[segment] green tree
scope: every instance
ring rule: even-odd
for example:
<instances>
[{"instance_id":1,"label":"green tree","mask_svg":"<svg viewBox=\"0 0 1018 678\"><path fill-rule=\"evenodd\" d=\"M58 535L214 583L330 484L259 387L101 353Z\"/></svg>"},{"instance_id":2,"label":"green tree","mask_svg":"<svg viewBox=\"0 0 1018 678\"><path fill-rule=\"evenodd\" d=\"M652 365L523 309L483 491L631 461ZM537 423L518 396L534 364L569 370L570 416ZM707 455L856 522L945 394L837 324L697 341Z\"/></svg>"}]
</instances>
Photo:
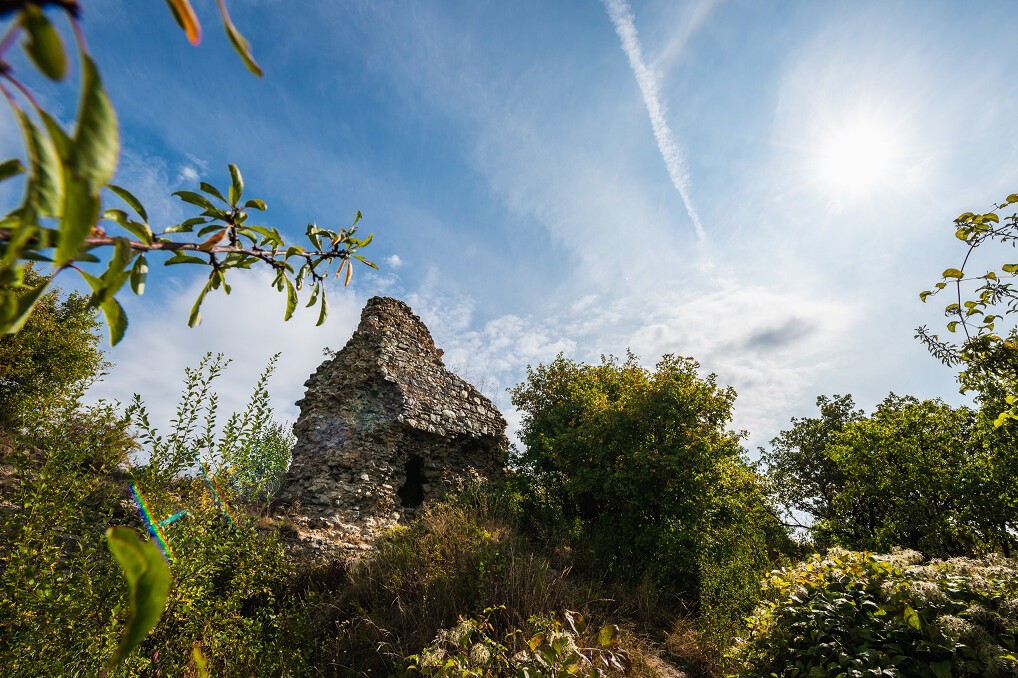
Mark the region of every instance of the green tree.
<instances>
[{"instance_id":1,"label":"green tree","mask_svg":"<svg viewBox=\"0 0 1018 678\"><path fill-rule=\"evenodd\" d=\"M988 492L996 463L996 450L979 434L979 414L967 407L954 408L938 400L923 400L891 394L866 418L853 409L851 397L818 400L823 416L793 421L793 427L777 436L763 455L777 500L789 511L806 515L813 538L821 548L836 545L855 549L888 550L895 546L910 547L932 556L960 555L990 549L1010 550L1013 539L1001 525L1000 502Z\"/></svg>"},{"instance_id":2,"label":"green tree","mask_svg":"<svg viewBox=\"0 0 1018 678\"><path fill-rule=\"evenodd\" d=\"M723 626L751 606L759 575L769 567L769 553L783 534L766 501L759 479L741 458L740 434L728 430L735 391L717 386L714 374L700 378L695 360L666 355L653 371L641 367L631 353L623 363L609 356L598 365L579 364L560 356L549 364L528 369L527 381L513 389L512 402L523 414L520 438L526 446L519 462L540 495L558 502L561 514L577 525L593 563L617 580L631 583L651 577L667 592L701 608L707 625Z\"/></svg>"},{"instance_id":3,"label":"green tree","mask_svg":"<svg viewBox=\"0 0 1018 678\"><path fill-rule=\"evenodd\" d=\"M55 402L65 400L82 389L98 376L105 366L97 332L98 322L86 296L78 294L62 295L58 288L52 287L38 300L33 318L16 334L0 335L0 430L22 426L25 417L37 418ZM24 285L9 291L19 297L45 280L29 265L24 272Z\"/></svg>"}]
</instances>

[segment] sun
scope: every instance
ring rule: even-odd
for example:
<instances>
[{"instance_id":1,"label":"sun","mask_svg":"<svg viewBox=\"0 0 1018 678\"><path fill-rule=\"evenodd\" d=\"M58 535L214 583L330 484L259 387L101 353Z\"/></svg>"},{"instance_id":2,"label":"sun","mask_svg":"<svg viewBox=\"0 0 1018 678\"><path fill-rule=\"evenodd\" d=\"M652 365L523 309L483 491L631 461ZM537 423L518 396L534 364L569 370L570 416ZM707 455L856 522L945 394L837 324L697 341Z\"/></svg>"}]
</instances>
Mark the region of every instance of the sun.
<instances>
[{"instance_id":1,"label":"sun","mask_svg":"<svg viewBox=\"0 0 1018 678\"><path fill-rule=\"evenodd\" d=\"M878 195L893 187L902 174L903 154L902 136L890 120L870 113L860 112L827 125L817 137L814 149L813 179L822 191L841 202L849 202Z\"/></svg>"}]
</instances>

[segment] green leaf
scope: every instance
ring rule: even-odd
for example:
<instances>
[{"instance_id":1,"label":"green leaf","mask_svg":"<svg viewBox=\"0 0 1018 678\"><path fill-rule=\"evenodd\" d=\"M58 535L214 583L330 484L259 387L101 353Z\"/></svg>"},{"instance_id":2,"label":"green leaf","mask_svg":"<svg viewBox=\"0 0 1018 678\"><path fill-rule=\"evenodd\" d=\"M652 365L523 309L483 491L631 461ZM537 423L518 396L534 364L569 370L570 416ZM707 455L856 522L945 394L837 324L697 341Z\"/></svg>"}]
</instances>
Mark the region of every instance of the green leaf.
<instances>
[{"instance_id":1,"label":"green leaf","mask_svg":"<svg viewBox=\"0 0 1018 678\"><path fill-rule=\"evenodd\" d=\"M120 145L118 125L115 112L93 61L87 54L81 54L83 73L82 90L77 117L77 123L72 142L71 159L75 174L83 180L90 194L97 196L100 190L112 177L117 165Z\"/></svg>"},{"instance_id":2,"label":"green leaf","mask_svg":"<svg viewBox=\"0 0 1018 678\"><path fill-rule=\"evenodd\" d=\"M963 273L959 269L953 268L948 268L942 273L942 277L947 278L954 278L959 279L963 277Z\"/></svg>"},{"instance_id":3,"label":"green leaf","mask_svg":"<svg viewBox=\"0 0 1018 678\"><path fill-rule=\"evenodd\" d=\"M353 221L351 225L352 226L356 225L362 218L362 214L360 210L357 210Z\"/></svg>"},{"instance_id":4,"label":"green leaf","mask_svg":"<svg viewBox=\"0 0 1018 678\"><path fill-rule=\"evenodd\" d=\"M910 627L917 631L921 631L921 622L918 614L910 605L905 605L903 613L904 618L909 627Z\"/></svg>"},{"instance_id":5,"label":"green leaf","mask_svg":"<svg viewBox=\"0 0 1018 678\"><path fill-rule=\"evenodd\" d=\"M1004 264L1001 268L1003 272L1011 274L1018 274L1018 264Z\"/></svg>"},{"instance_id":6,"label":"green leaf","mask_svg":"<svg viewBox=\"0 0 1018 678\"><path fill-rule=\"evenodd\" d=\"M28 4L22 8L21 23L28 37L24 45L25 50L31 60L40 71L49 78L56 81L60 80L66 75L67 67L67 58L59 34L40 9L36 5Z\"/></svg>"},{"instance_id":7,"label":"green leaf","mask_svg":"<svg viewBox=\"0 0 1018 678\"><path fill-rule=\"evenodd\" d=\"M200 194L192 191L181 190L173 193L172 195L176 196L185 202L210 210L216 211L216 208L214 204L206 198Z\"/></svg>"},{"instance_id":8,"label":"green leaf","mask_svg":"<svg viewBox=\"0 0 1018 678\"><path fill-rule=\"evenodd\" d=\"M199 45L201 38L201 28L193 9L187 0L166 0L167 3L175 20L180 27L185 30L186 36L192 45Z\"/></svg>"},{"instance_id":9,"label":"green leaf","mask_svg":"<svg viewBox=\"0 0 1018 678\"><path fill-rule=\"evenodd\" d=\"M605 648L611 646L617 635L619 630L617 625L606 625L600 629L598 636L598 640L600 647Z\"/></svg>"},{"instance_id":10,"label":"green leaf","mask_svg":"<svg viewBox=\"0 0 1018 678\"><path fill-rule=\"evenodd\" d=\"M315 305L320 291L322 287L321 283L315 284L312 288L312 293L308 302L304 308L309 308Z\"/></svg>"},{"instance_id":11,"label":"green leaf","mask_svg":"<svg viewBox=\"0 0 1018 678\"><path fill-rule=\"evenodd\" d=\"M263 211L267 210L267 206L265 202L259 199L250 199L245 202L244 205L245 208L257 209Z\"/></svg>"},{"instance_id":12,"label":"green leaf","mask_svg":"<svg viewBox=\"0 0 1018 678\"><path fill-rule=\"evenodd\" d=\"M127 317L118 301L115 298L111 297L102 303L101 307L110 331L110 342L111 346L117 345L122 339L126 331L128 324Z\"/></svg>"},{"instance_id":13,"label":"green leaf","mask_svg":"<svg viewBox=\"0 0 1018 678\"><path fill-rule=\"evenodd\" d=\"M4 334L14 334L20 331L29 317L34 307L45 292L51 279L46 279L44 282L30 291L17 296L16 306L13 307L14 312L12 317L3 321L2 329Z\"/></svg>"},{"instance_id":14,"label":"green leaf","mask_svg":"<svg viewBox=\"0 0 1018 678\"><path fill-rule=\"evenodd\" d=\"M140 201L128 190L116 185L108 184L107 187L123 200L146 222L148 222L148 217L146 211Z\"/></svg>"},{"instance_id":15,"label":"green leaf","mask_svg":"<svg viewBox=\"0 0 1018 678\"><path fill-rule=\"evenodd\" d=\"M1013 193L1009 195L1008 194L1006 201L1008 204L1018 202L1018 194Z\"/></svg>"},{"instance_id":16,"label":"green leaf","mask_svg":"<svg viewBox=\"0 0 1018 678\"><path fill-rule=\"evenodd\" d=\"M51 139L41 131L29 117L19 109L14 109L25 140L28 154L30 174L26 189L26 198L31 201L40 216L57 216L61 213L64 187L64 169Z\"/></svg>"},{"instance_id":17,"label":"green leaf","mask_svg":"<svg viewBox=\"0 0 1018 678\"><path fill-rule=\"evenodd\" d=\"M242 195L244 184L242 176L236 164L229 164L229 169L231 176L231 185L229 189L229 202L232 206L236 206Z\"/></svg>"},{"instance_id":18,"label":"green leaf","mask_svg":"<svg viewBox=\"0 0 1018 678\"><path fill-rule=\"evenodd\" d=\"M205 285L196 300L191 310L188 322L188 327L195 327L200 325L202 317L200 312L200 308L204 298L207 293L213 286L212 276L210 276L209 282Z\"/></svg>"},{"instance_id":19,"label":"green leaf","mask_svg":"<svg viewBox=\"0 0 1018 678\"><path fill-rule=\"evenodd\" d=\"M135 530L124 527L110 527L106 533L107 543L127 582L129 590L129 617L120 643L110 663L110 667L124 660L145 638L156 626L164 609L170 586L170 573L168 565L157 545L151 541L141 541Z\"/></svg>"},{"instance_id":20,"label":"green leaf","mask_svg":"<svg viewBox=\"0 0 1018 678\"><path fill-rule=\"evenodd\" d=\"M136 258L132 267L130 277L130 282L132 290L136 295L140 295L144 293L145 282L148 271L148 266L144 253Z\"/></svg>"},{"instance_id":21,"label":"green leaf","mask_svg":"<svg viewBox=\"0 0 1018 678\"><path fill-rule=\"evenodd\" d=\"M352 257L360 261L364 264L378 271L378 266L372 262L366 259L364 256L356 254Z\"/></svg>"},{"instance_id":22,"label":"green leaf","mask_svg":"<svg viewBox=\"0 0 1018 678\"><path fill-rule=\"evenodd\" d=\"M952 678L952 664L950 660L945 660L937 662L932 662L930 665L931 670L936 678Z\"/></svg>"},{"instance_id":23,"label":"green leaf","mask_svg":"<svg viewBox=\"0 0 1018 678\"><path fill-rule=\"evenodd\" d=\"M952 321L947 324L947 329L952 333L956 331L957 325L960 323L957 321Z\"/></svg>"},{"instance_id":24,"label":"green leaf","mask_svg":"<svg viewBox=\"0 0 1018 678\"><path fill-rule=\"evenodd\" d=\"M200 189L205 192L217 198L223 202L228 203L227 199L220 193L220 191L210 184L206 182L202 181L200 184Z\"/></svg>"},{"instance_id":25,"label":"green leaf","mask_svg":"<svg viewBox=\"0 0 1018 678\"><path fill-rule=\"evenodd\" d=\"M288 321L292 316L297 304L297 293L292 283L288 277L284 276L283 278L285 282L287 295L286 310L284 316L284 321Z\"/></svg>"},{"instance_id":26,"label":"green leaf","mask_svg":"<svg viewBox=\"0 0 1018 678\"><path fill-rule=\"evenodd\" d=\"M321 305L319 317L317 323L316 321L316 326L320 326L326 321L328 313L328 309L325 290L322 286L321 297Z\"/></svg>"},{"instance_id":27,"label":"green leaf","mask_svg":"<svg viewBox=\"0 0 1018 678\"><path fill-rule=\"evenodd\" d=\"M223 0L217 0L217 2L228 38L235 49L241 57L248 69L258 77L263 75L262 70L254 60L250 50L250 46L246 39L242 36L233 24L230 18Z\"/></svg>"},{"instance_id":28,"label":"green leaf","mask_svg":"<svg viewBox=\"0 0 1018 678\"><path fill-rule=\"evenodd\" d=\"M0 182L25 172L25 168L20 159L16 158L13 158L0 163Z\"/></svg>"},{"instance_id":29,"label":"green leaf","mask_svg":"<svg viewBox=\"0 0 1018 678\"><path fill-rule=\"evenodd\" d=\"M207 260L193 256L184 254L183 252L179 250L175 252L173 256L164 262L164 266L180 264L208 264Z\"/></svg>"},{"instance_id":30,"label":"green leaf","mask_svg":"<svg viewBox=\"0 0 1018 678\"><path fill-rule=\"evenodd\" d=\"M82 245L90 233L99 216L100 203L98 198L89 188L88 184L83 180L69 174L65 174L64 207L59 227L59 239L54 258L54 265L59 267L75 259L78 255Z\"/></svg>"},{"instance_id":31,"label":"green leaf","mask_svg":"<svg viewBox=\"0 0 1018 678\"><path fill-rule=\"evenodd\" d=\"M164 234L185 232L189 232L193 231L193 226L201 224L205 224L206 220L201 217L194 217L188 219L181 223L167 228L163 232Z\"/></svg>"}]
</instances>

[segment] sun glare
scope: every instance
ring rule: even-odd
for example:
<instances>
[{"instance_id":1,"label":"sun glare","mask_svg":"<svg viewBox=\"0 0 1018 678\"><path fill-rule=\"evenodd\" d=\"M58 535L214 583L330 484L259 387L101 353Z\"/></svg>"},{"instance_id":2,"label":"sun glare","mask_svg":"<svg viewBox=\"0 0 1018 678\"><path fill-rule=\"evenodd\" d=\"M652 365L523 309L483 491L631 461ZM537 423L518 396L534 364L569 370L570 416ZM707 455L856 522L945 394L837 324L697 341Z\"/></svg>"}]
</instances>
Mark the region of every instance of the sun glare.
<instances>
[{"instance_id":1,"label":"sun glare","mask_svg":"<svg viewBox=\"0 0 1018 678\"><path fill-rule=\"evenodd\" d=\"M853 118L843 120L827 129L818 141L816 152L816 174L814 178L820 185L821 189L841 200L862 199L882 192L893 185L902 169L902 144L892 125L888 121L869 115L859 115Z\"/></svg>"}]
</instances>

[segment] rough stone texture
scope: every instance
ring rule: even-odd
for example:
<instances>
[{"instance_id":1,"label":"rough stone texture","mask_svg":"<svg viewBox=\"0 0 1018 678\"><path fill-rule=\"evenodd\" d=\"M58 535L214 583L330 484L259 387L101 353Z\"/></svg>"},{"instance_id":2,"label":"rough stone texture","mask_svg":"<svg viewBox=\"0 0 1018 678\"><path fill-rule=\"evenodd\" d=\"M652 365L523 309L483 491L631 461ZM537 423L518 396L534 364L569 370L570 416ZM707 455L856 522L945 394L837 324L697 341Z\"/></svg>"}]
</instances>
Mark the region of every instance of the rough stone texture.
<instances>
[{"instance_id":1,"label":"rough stone texture","mask_svg":"<svg viewBox=\"0 0 1018 678\"><path fill-rule=\"evenodd\" d=\"M495 476L504 472L508 446L505 421L498 409L472 386L446 368L427 328L405 303L391 298L373 297L363 309L359 327L345 347L332 359L324 361L306 383L306 396L297 404L302 411L293 429L297 439L290 468L279 496L279 505L295 522L304 541L324 549L367 550L379 531L418 511L421 505L463 485L468 479Z\"/></svg>"}]
</instances>

